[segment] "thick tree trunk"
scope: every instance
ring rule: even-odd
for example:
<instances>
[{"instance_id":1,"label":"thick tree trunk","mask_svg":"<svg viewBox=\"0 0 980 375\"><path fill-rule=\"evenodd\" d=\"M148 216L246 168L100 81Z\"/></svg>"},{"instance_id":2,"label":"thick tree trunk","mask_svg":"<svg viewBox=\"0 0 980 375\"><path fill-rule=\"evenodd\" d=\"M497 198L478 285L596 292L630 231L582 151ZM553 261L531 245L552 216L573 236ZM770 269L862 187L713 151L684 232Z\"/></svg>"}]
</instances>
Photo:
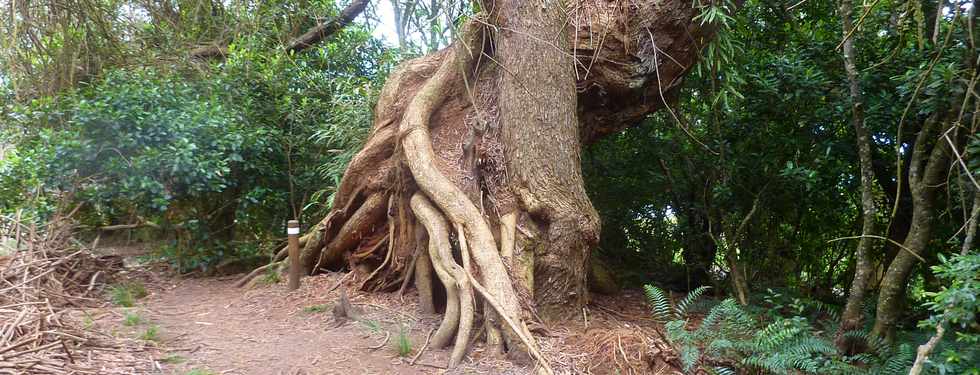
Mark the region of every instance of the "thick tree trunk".
<instances>
[{"instance_id":1,"label":"thick tree trunk","mask_svg":"<svg viewBox=\"0 0 980 375\"><path fill-rule=\"evenodd\" d=\"M873 243L869 236L875 234L875 220L877 212L873 191L874 179L872 151L870 135L864 123L863 104L858 73L855 62L854 38L847 38L843 43L845 69L847 73L852 104L852 125L855 131L859 159L861 182L862 231L854 255L854 275L838 332L838 346L845 349L851 346L844 339L843 333L860 327L863 314L863 305L867 287L873 271L870 256ZM850 0L842 0L840 6L843 28L843 35L848 35L852 29L852 5Z\"/></svg>"},{"instance_id":2,"label":"thick tree trunk","mask_svg":"<svg viewBox=\"0 0 980 375\"><path fill-rule=\"evenodd\" d=\"M575 88L575 70L563 27L566 11L560 1L498 1L500 31L497 36L499 62L512 73L501 75L499 105L508 182L517 202L514 208L527 213L529 221L542 231L535 254L535 279L534 298L539 310L549 316L566 306L582 306L587 300L587 263L590 250L598 241L599 219L586 194L582 177Z\"/></svg>"},{"instance_id":3,"label":"thick tree trunk","mask_svg":"<svg viewBox=\"0 0 980 375\"><path fill-rule=\"evenodd\" d=\"M500 332L509 354L528 354L545 365L525 324L539 308L546 316L578 311L587 300L588 253L599 237L599 220L585 193L580 168L580 145L633 125L664 104L659 94L677 87L683 74L693 65L706 33L692 17L696 11L687 1L527 2L513 0L484 4L490 15L468 23L455 44L444 50L403 63L389 78L376 105L374 130L360 152L352 159L336 193L332 212L312 229L302 256L306 270L350 268L364 290L395 290L412 274L429 278L415 283L422 288L447 287L447 306L455 306L443 324L468 336L466 318L473 307L484 307L489 338ZM476 291L473 302L464 301L468 282ZM417 262L430 262L438 278L423 275L429 270ZM451 245L461 264L445 255ZM464 347L468 341L457 336L453 342ZM462 349L457 347L452 364L457 363ZM427 299L435 293L419 291ZM429 249L422 256L418 247Z\"/></svg>"}]
</instances>

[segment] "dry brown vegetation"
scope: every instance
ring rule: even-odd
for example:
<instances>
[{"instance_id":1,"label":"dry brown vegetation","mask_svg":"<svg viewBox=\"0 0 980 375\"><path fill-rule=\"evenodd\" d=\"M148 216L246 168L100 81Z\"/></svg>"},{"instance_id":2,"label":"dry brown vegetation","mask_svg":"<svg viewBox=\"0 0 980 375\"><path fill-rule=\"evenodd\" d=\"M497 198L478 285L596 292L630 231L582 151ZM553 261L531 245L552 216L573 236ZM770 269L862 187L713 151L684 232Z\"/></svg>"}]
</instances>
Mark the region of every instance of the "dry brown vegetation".
<instances>
[{"instance_id":1,"label":"dry brown vegetation","mask_svg":"<svg viewBox=\"0 0 980 375\"><path fill-rule=\"evenodd\" d=\"M92 320L82 309L100 306L105 303L100 295L107 281L121 266L120 258L98 256L72 238L72 219L69 215L58 215L43 227L25 225L15 218L0 218L0 226L20 249L0 259L0 322L0 373L22 374L129 374L152 369L152 362L146 353L147 347L138 340L115 337L92 329Z\"/></svg>"}]
</instances>

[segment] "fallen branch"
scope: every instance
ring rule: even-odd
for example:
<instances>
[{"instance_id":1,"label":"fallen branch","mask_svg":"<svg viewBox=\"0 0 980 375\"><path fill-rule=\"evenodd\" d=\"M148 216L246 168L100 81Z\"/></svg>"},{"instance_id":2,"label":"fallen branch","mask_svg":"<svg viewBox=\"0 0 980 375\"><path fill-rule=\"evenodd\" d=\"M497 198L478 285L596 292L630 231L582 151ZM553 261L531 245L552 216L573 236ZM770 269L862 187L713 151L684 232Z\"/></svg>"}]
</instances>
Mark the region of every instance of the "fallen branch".
<instances>
[{"instance_id":1,"label":"fallen branch","mask_svg":"<svg viewBox=\"0 0 980 375\"><path fill-rule=\"evenodd\" d=\"M281 264L281 261L276 261L257 268L255 269L245 276L241 278L235 283L235 287L241 288L247 284L253 279L271 267Z\"/></svg>"},{"instance_id":2,"label":"fallen branch","mask_svg":"<svg viewBox=\"0 0 980 375\"><path fill-rule=\"evenodd\" d=\"M99 227L95 228L100 231L114 231L119 230L134 229L144 227L149 227L157 229L161 227L157 224L149 221L145 221L145 222L126 224L112 225Z\"/></svg>"},{"instance_id":3,"label":"fallen branch","mask_svg":"<svg viewBox=\"0 0 980 375\"><path fill-rule=\"evenodd\" d=\"M381 348L382 347L387 343L390 338L390 332L387 332L386 330L384 340L378 345L377 346L369 347L368 349L372 350L376 350Z\"/></svg>"},{"instance_id":4,"label":"fallen branch","mask_svg":"<svg viewBox=\"0 0 980 375\"><path fill-rule=\"evenodd\" d=\"M420 349L418 353L416 353L415 357L414 355L410 363L411 365L415 365L415 364L418 359L426 349L428 346L431 336L435 329L431 328L428 333L425 341L423 345Z\"/></svg>"},{"instance_id":5,"label":"fallen branch","mask_svg":"<svg viewBox=\"0 0 980 375\"><path fill-rule=\"evenodd\" d=\"M90 297L98 290L99 282L109 278L101 276L113 273L112 257L96 256L87 250L71 236L76 228L69 215L56 215L44 226L25 226L16 219L0 216L0 227L10 226L27 229L17 235L23 245L8 256L5 266L0 267L0 280L8 285L0 293L0 373L33 374L66 374L71 373L98 374L127 374L138 368L148 368L152 361L149 356L141 353L147 349L135 341L106 335L84 329L71 313L78 308L101 306L100 299Z\"/></svg>"}]
</instances>

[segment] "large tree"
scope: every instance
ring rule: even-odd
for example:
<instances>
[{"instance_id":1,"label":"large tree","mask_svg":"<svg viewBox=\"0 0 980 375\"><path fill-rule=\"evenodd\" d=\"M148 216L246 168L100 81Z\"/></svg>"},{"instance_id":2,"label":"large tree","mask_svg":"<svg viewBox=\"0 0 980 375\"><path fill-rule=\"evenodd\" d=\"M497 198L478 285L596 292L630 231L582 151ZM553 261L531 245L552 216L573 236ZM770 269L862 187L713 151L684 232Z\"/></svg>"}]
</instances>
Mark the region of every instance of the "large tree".
<instances>
[{"instance_id":1,"label":"large tree","mask_svg":"<svg viewBox=\"0 0 980 375\"><path fill-rule=\"evenodd\" d=\"M536 353L526 322L535 316L558 317L577 312L589 300L586 281L590 250L598 240L600 221L584 190L580 161L580 147L638 123L649 114L666 105L711 33L711 26L694 19L703 9L685 1L532 1L500 0L479 4L482 11L462 25L456 41L447 48L402 64L389 78L378 100L372 133L348 167L335 196L333 210L305 236L302 263L306 272L349 267L364 290L394 290L414 277L424 307L432 307L432 268L446 291L446 318L434 337L435 346L456 342L453 363L461 358L474 316L474 295L483 299L488 342L513 354ZM722 10L722 5L704 4Z\"/></svg>"}]
</instances>

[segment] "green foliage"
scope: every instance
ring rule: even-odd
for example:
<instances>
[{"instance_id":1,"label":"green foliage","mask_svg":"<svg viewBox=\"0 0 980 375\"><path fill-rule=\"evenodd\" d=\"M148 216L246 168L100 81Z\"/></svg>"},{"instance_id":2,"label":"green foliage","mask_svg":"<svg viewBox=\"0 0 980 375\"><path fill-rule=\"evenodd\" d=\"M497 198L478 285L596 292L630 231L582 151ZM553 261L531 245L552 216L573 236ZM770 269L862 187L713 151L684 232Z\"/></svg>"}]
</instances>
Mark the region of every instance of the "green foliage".
<instances>
[{"instance_id":1,"label":"green foliage","mask_svg":"<svg viewBox=\"0 0 980 375\"><path fill-rule=\"evenodd\" d=\"M141 239L164 242L156 254L182 272L209 269L224 259L264 257L273 245L287 219L315 222L328 209L346 164L360 146L372 123L371 111L385 77L402 56L381 44L359 20L302 54L283 54L282 42L338 11L334 2L249 2L232 4L206 3L175 7L165 23L152 17L115 19L116 12L158 12L126 1L97 6L99 12L55 12L58 16L75 17L70 24L84 31L94 27L101 33L76 35L48 16L21 25L16 18L0 25L10 36L3 41L23 53L0 57L13 68L0 81L0 215L20 211L28 221L43 223L60 197L84 204L79 216L86 227L144 222L155 223L160 229L140 230ZM187 47L219 41L231 42L224 60L204 61L171 58L187 55ZM28 38L30 32L70 38L73 42L89 43L81 50ZM88 71L80 77L56 77L84 66ZM50 72L56 76L30 77L28 72ZM44 13L48 5L40 4L28 11ZM60 56L83 56L72 62ZM32 48L41 41L45 49Z\"/></svg>"},{"instance_id":2,"label":"green foliage","mask_svg":"<svg viewBox=\"0 0 980 375\"><path fill-rule=\"evenodd\" d=\"M263 3L254 7L230 8L178 31L159 24L137 26L145 39L158 42L149 49L185 48L188 43L176 42L197 35L223 36L222 28L230 24L252 27L247 33L236 36L223 63L208 65L146 65L142 68L112 67L90 81L50 96L4 102L0 117L0 150L0 215L23 209L25 218L41 222L51 213L56 197L67 196L83 205L83 225L95 226L146 221L160 226L147 234L147 239L164 241L156 254L181 271L207 270L225 258L265 256L286 219L318 220L328 208L346 164L362 143L372 122L371 110L385 76L399 58L357 24L303 54L285 55L278 46L281 36L324 14L337 13L333 3L313 2L298 9Z\"/></svg>"},{"instance_id":3,"label":"green foliage","mask_svg":"<svg viewBox=\"0 0 980 375\"><path fill-rule=\"evenodd\" d=\"M406 357L410 355L412 351L412 344L410 339L408 329L403 326L400 329L398 334L396 335L395 342L396 349L399 357Z\"/></svg>"},{"instance_id":4,"label":"green foliage","mask_svg":"<svg viewBox=\"0 0 980 375\"><path fill-rule=\"evenodd\" d=\"M136 311L131 310L124 313L123 322L123 326L130 326L130 327L139 325L143 323L143 319L141 315Z\"/></svg>"},{"instance_id":5,"label":"green foliage","mask_svg":"<svg viewBox=\"0 0 980 375\"><path fill-rule=\"evenodd\" d=\"M123 307L132 307L135 305L135 301L144 297L147 295L145 288L141 282L124 282L111 286L109 290L109 297L113 304Z\"/></svg>"},{"instance_id":6,"label":"green foliage","mask_svg":"<svg viewBox=\"0 0 980 375\"><path fill-rule=\"evenodd\" d=\"M644 289L647 299L653 310L653 316L656 321L663 323L673 320L677 318L675 311L671 303L670 299L663 290L651 285L645 285Z\"/></svg>"},{"instance_id":7,"label":"green foliage","mask_svg":"<svg viewBox=\"0 0 980 375\"><path fill-rule=\"evenodd\" d=\"M868 351L845 359L851 362L864 364L864 368L844 367L840 373L849 374L894 375L902 375L907 374L915 359L915 352L912 345L905 343L896 346L889 344L879 337L872 335L867 331L851 331L844 333L848 338L856 339L864 345Z\"/></svg>"},{"instance_id":8,"label":"green foliage","mask_svg":"<svg viewBox=\"0 0 980 375\"><path fill-rule=\"evenodd\" d=\"M186 373L184 374L187 375L215 375L216 373L207 369L192 369Z\"/></svg>"},{"instance_id":9,"label":"green foliage","mask_svg":"<svg viewBox=\"0 0 980 375\"><path fill-rule=\"evenodd\" d=\"M655 286L649 285L644 285L644 289L648 302L652 306L654 319L661 323L666 323L672 320L680 320L687 316L688 310L710 287L704 286L696 288L678 302L676 306L672 304L670 299L665 291Z\"/></svg>"},{"instance_id":10,"label":"green foliage","mask_svg":"<svg viewBox=\"0 0 980 375\"><path fill-rule=\"evenodd\" d=\"M925 292L929 300L925 304L932 313L929 319L919 322L920 327L933 329L937 324L945 324L951 332L947 337L954 336L954 342L944 342L942 347L933 354L928 363L942 374L964 373L980 373L980 334L977 329L977 319L980 309L980 254L975 252L964 255L956 255L949 258L939 255L939 264L932 267L937 277L948 283L935 292Z\"/></svg>"},{"instance_id":11,"label":"green foliage","mask_svg":"<svg viewBox=\"0 0 980 375\"><path fill-rule=\"evenodd\" d=\"M160 331L159 327L153 325L148 327L140 334L139 338L144 341L153 342L159 342L161 338L160 335Z\"/></svg>"},{"instance_id":12,"label":"green foliage","mask_svg":"<svg viewBox=\"0 0 980 375\"><path fill-rule=\"evenodd\" d=\"M645 289L656 320L663 322L667 338L678 354L685 372L694 372L698 367L717 374L750 373L781 374L906 374L915 356L910 345L905 344L893 347L863 331L845 332L848 338L863 342L868 351L853 357L847 357L840 353L830 338L823 336L824 332L814 328L806 317L798 316L784 317L777 312L783 309L778 304L765 315L771 320L767 323L750 314L733 299L727 299L711 308L696 327L691 330L690 313L678 314L678 310L670 306L665 292L654 286L646 285ZM789 307L789 313L803 314L811 305L821 309L820 304L797 299ZM688 306L695 302L704 289L698 288L681 300ZM771 293L767 300L774 301L780 298L779 293ZM665 316L674 318L666 321L659 320Z\"/></svg>"},{"instance_id":13,"label":"green foliage","mask_svg":"<svg viewBox=\"0 0 980 375\"><path fill-rule=\"evenodd\" d=\"M314 314L319 313L326 312L329 308L329 306L325 304L318 304L320 305L315 305L304 307L303 310L306 313Z\"/></svg>"},{"instance_id":14,"label":"green foliage","mask_svg":"<svg viewBox=\"0 0 980 375\"><path fill-rule=\"evenodd\" d=\"M931 326L938 324L940 319L945 319L950 323L961 328L965 328L974 323L980 310L980 301L977 297L980 293L980 252L963 255L956 255L950 258L939 254L939 264L932 267L936 276L949 283L936 292L927 292L926 296L931 299L925 305L936 315L922 323Z\"/></svg>"}]
</instances>

